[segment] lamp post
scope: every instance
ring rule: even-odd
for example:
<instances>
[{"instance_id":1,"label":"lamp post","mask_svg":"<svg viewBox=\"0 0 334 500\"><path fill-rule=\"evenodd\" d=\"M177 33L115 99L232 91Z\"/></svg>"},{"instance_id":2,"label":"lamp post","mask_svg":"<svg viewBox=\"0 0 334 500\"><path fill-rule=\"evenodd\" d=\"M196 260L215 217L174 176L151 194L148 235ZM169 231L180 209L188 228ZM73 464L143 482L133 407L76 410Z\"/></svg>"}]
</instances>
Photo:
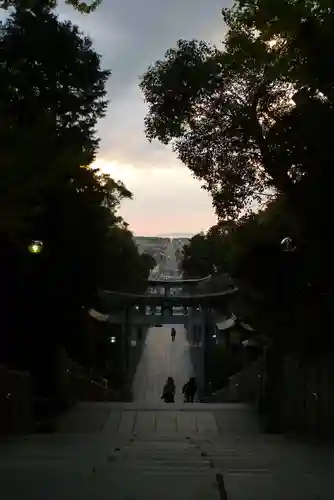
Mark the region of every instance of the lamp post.
<instances>
[{"instance_id":1,"label":"lamp post","mask_svg":"<svg viewBox=\"0 0 334 500\"><path fill-rule=\"evenodd\" d=\"M283 251L288 252L292 252L296 250L296 246L294 243L292 238L290 237L284 237L281 241L281 243L280 243L283 250Z\"/></svg>"},{"instance_id":2,"label":"lamp post","mask_svg":"<svg viewBox=\"0 0 334 500\"><path fill-rule=\"evenodd\" d=\"M264 349L263 356L263 379L262 383L263 391L263 399L260 395L260 405L259 409L264 411L266 430L270 432L279 432L282 428L282 404L281 395L282 373L284 358L285 347L283 338L280 336L274 340ZM291 254L295 252L296 246L292 238L288 236L282 239L280 243L281 249L283 253L280 260L280 275L276 277L278 281L276 287L280 286L277 292L283 300L278 302L279 314L284 314L289 310L289 306L292 299L291 293L291 289L293 277L290 272L294 262Z\"/></svg>"}]
</instances>

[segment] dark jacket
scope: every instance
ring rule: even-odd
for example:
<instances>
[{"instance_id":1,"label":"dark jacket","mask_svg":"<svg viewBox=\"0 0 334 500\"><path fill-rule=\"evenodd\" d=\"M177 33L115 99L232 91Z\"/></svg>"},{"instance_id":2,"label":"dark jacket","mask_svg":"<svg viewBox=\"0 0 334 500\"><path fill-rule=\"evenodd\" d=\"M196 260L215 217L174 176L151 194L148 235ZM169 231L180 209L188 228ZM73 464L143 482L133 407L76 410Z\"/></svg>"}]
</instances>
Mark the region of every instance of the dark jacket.
<instances>
[{"instance_id":1,"label":"dark jacket","mask_svg":"<svg viewBox=\"0 0 334 500\"><path fill-rule=\"evenodd\" d=\"M175 385L173 381L168 381L165 385L163 389L163 393L161 397L165 402L174 402L175 390Z\"/></svg>"},{"instance_id":2,"label":"dark jacket","mask_svg":"<svg viewBox=\"0 0 334 500\"><path fill-rule=\"evenodd\" d=\"M197 387L196 382L194 378L192 378L183 386L183 390L182 391L186 396L195 394L197 390Z\"/></svg>"}]
</instances>

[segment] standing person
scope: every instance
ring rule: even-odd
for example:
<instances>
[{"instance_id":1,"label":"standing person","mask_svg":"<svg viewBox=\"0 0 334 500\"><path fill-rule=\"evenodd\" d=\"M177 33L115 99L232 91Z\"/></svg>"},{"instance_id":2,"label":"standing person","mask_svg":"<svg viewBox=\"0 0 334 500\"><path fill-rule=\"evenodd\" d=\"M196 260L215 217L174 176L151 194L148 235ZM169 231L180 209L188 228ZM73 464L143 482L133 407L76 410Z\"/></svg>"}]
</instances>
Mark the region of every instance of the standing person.
<instances>
[{"instance_id":1,"label":"standing person","mask_svg":"<svg viewBox=\"0 0 334 500\"><path fill-rule=\"evenodd\" d=\"M174 403L175 401L175 385L174 381L172 377L168 377L167 381L163 389L163 392L161 397L165 402L166 403Z\"/></svg>"},{"instance_id":2,"label":"standing person","mask_svg":"<svg viewBox=\"0 0 334 500\"><path fill-rule=\"evenodd\" d=\"M175 328L172 328L171 332L172 342L174 342L176 334L176 332Z\"/></svg>"},{"instance_id":3,"label":"standing person","mask_svg":"<svg viewBox=\"0 0 334 500\"><path fill-rule=\"evenodd\" d=\"M194 401L194 397L197 391L197 387L195 377L191 377L187 383L183 386L182 393L183 393L185 398L185 402L189 402L193 403Z\"/></svg>"}]
</instances>

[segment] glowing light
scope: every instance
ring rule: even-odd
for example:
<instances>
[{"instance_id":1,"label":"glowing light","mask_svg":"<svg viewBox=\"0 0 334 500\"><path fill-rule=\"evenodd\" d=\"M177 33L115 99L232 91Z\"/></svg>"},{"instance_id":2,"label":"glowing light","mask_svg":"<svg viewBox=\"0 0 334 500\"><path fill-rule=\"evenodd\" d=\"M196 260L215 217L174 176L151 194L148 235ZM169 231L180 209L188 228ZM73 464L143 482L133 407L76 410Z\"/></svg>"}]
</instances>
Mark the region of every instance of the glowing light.
<instances>
[{"instance_id":1,"label":"glowing light","mask_svg":"<svg viewBox=\"0 0 334 500\"><path fill-rule=\"evenodd\" d=\"M43 247L43 242L38 240L35 240L31 242L31 243L28 247L29 252L33 254L38 254L42 251Z\"/></svg>"},{"instance_id":2,"label":"glowing light","mask_svg":"<svg viewBox=\"0 0 334 500\"><path fill-rule=\"evenodd\" d=\"M112 343L116 343L116 337L112 336L111 338L110 336L110 342Z\"/></svg>"}]
</instances>

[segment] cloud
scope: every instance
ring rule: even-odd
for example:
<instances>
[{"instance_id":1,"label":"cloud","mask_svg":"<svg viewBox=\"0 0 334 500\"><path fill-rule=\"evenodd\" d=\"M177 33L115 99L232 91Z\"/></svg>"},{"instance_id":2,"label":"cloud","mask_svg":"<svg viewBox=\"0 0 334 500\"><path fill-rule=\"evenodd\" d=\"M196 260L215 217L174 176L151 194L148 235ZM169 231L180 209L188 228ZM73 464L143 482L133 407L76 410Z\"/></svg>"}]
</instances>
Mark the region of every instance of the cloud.
<instances>
[{"instance_id":1,"label":"cloud","mask_svg":"<svg viewBox=\"0 0 334 500\"><path fill-rule=\"evenodd\" d=\"M123 203L122 213L136 233L149 234L172 232L196 232L201 229L206 229L215 222L211 201L207 193L200 189L200 184L191 177L189 171L179 163L171 149L156 142L148 143L144 133L144 119L147 109L138 85L140 76L158 59L162 59L167 49L176 45L177 39L203 39L218 44L224 35L224 27L221 15L221 8L231 3L226 0L104 0L95 12L87 16L75 12L71 6L62 5L58 8L60 19L70 19L93 39L95 48L102 56L102 66L111 70L112 74L107 85L110 102L107 115L98 125L98 133L101 139L98 161L117 178L122 180L134 194L134 201Z\"/></svg>"},{"instance_id":2,"label":"cloud","mask_svg":"<svg viewBox=\"0 0 334 500\"><path fill-rule=\"evenodd\" d=\"M130 162L140 167L150 164L156 167L165 163L165 159L171 160L174 155L170 150L161 145L149 143L145 137L143 121L147 109L138 86L140 76L146 71L150 64L163 57L166 50L175 45L179 38L191 39L196 38L217 42L223 37L224 27L220 11L224 5L224 0L161 0L103 0L98 9L87 17L77 13L70 6L61 6L59 10L61 19L70 18L77 24L93 39L96 50L102 54L102 66L113 71L107 86L110 102L107 117L99 123L98 130L101 137L101 154L114 159L122 157L125 162Z\"/></svg>"},{"instance_id":3,"label":"cloud","mask_svg":"<svg viewBox=\"0 0 334 500\"><path fill-rule=\"evenodd\" d=\"M157 60L163 58L166 50L175 46L178 39L202 39L218 44L224 36L224 27L220 9L231 4L232 0L104 0L94 13L83 15L61 2L57 10L60 20L70 20L93 40L95 50L102 55L102 67L112 71L107 87L109 103L107 116L98 123L98 134L101 138L99 155L96 164L122 182L134 193L134 200L123 202L121 212L136 234L179 233L193 233L206 229L216 221L210 196L201 189L199 182L192 178L190 173L177 159L171 148L156 142L148 143L144 133L144 119L147 109L138 85L140 76ZM0 19L4 19L6 15L0 11Z\"/></svg>"}]
</instances>

